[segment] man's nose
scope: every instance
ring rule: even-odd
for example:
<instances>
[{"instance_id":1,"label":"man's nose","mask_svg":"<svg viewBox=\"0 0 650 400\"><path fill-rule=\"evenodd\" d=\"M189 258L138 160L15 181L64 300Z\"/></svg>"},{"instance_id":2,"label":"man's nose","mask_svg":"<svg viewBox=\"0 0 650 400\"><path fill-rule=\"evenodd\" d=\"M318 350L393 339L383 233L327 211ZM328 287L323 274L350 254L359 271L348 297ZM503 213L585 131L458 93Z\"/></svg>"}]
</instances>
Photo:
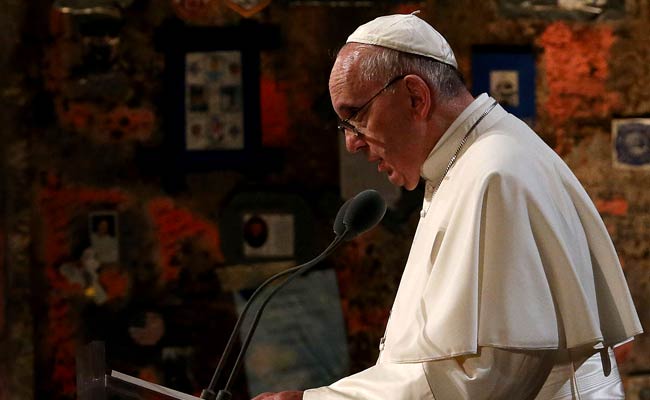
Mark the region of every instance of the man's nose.
<instances>
[{"instance_id":1,"label":"man's nose","mask_svg":"<svg viewBox=\"0 0 650 400\"><path fill-rule=\"evenodd\" d=\"M362 135L357 135L352 132L345 132L345 138L346 148L348 152L352 153L356 153L366 146L366 142L363 140Z\"/></svg>"}]
</instances>

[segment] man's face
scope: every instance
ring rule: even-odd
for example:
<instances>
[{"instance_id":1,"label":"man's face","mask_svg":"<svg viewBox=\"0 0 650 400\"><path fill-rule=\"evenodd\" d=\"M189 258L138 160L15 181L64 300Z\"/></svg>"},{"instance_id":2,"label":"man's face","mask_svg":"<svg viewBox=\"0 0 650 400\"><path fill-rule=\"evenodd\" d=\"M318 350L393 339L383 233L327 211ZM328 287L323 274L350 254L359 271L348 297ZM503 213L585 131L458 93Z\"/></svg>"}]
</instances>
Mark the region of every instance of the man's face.
<instances>
[{"instance_id":1,"label":"man's face","mask_svg":"<svg viewBox=\"0 0 650 400\"><path fill-rule=\"evenodd\" d=\"M369 162L376 163L378 171L386 173L390 182L397 186L403 186L408 190L413 190L419 182L421 166L427 154L423 152L424 144L420 141L421 133L416 131L422 127L413 122L412 112L409 108L409 96L404 80L398 79L383 91L382 90L394 77L388 77L387 81L365 81L359 77L358 62L362 52L346 46L341 52L332 70L329 86L333 107L340 118L344 120L358 112L349 122L363 134L357 135L346 129L346 148L351 153L363 152ZM378 95L366 106L360 109L374 94Z\"/></svg>"}]
</instances>

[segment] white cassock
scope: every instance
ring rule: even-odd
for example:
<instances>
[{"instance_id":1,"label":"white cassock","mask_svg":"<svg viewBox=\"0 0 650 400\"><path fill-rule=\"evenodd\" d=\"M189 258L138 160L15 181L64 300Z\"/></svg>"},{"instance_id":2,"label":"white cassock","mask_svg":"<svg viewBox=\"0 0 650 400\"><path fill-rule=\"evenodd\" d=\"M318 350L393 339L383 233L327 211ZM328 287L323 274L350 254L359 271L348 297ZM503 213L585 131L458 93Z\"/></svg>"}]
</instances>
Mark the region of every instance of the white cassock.
<instances>
[{"instance_id":1,"label":"white cassock","mask_svg":"<svg viewBox=\"0 0 650 400\"><path fill-rule=\"evenodd\" d=\"M305 391L304 400L380 399L393 400L437 399L612 399L625 398L611 348L643 333L616 253L597 210L571 170L527 125L497 105L479 123L469 137L458 158L433 197L434 188L463 137L495 100L483 93L457 118L434 148L422 168L422 177L427 181L423 210L375 366L325 387Z\"/></svg>"}]
</instances>

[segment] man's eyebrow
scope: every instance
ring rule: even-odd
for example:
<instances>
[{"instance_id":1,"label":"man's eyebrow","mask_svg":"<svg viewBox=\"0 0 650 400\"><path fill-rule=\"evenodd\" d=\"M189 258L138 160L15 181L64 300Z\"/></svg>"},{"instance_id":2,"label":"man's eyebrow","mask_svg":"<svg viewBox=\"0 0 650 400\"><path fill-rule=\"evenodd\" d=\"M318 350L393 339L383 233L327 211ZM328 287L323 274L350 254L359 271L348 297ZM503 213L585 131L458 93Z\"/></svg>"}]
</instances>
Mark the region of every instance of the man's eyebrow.
<instances>
[{"instance_id":1,"label":"man's eyebrow","mask_svg":"<svg viewBox=\"0 0 650 400\"><path fill-rule=\"evenodd\" d=\"M345 119L349 117L349 116L353 115L360 109L358 105L357 105L344 104L339 106L339 110L342 115L346 116L347 117L342 119Z\"/></svg>"}]
</instances>

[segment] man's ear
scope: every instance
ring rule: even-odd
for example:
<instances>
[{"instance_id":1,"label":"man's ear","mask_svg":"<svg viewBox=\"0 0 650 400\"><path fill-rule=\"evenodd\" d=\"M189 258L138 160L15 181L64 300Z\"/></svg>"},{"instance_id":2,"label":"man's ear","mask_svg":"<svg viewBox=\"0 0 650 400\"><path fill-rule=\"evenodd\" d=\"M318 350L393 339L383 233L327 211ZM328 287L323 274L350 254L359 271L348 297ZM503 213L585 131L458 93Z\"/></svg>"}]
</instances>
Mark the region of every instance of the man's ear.
<instances>
[{"instance_id":1,"label":"man's ear","mask_svg":"<svg viewBox=\"0 0 650 400\"><path fill-rule=\"evenodd\" d=\"M405 84L408 91L410 102L410 108L415 116L421 118L427 118L430 112L432 105L432 95L428 85L422 78L417 75L410 74L404 77Z\"/></svg>"}]
</instances>

